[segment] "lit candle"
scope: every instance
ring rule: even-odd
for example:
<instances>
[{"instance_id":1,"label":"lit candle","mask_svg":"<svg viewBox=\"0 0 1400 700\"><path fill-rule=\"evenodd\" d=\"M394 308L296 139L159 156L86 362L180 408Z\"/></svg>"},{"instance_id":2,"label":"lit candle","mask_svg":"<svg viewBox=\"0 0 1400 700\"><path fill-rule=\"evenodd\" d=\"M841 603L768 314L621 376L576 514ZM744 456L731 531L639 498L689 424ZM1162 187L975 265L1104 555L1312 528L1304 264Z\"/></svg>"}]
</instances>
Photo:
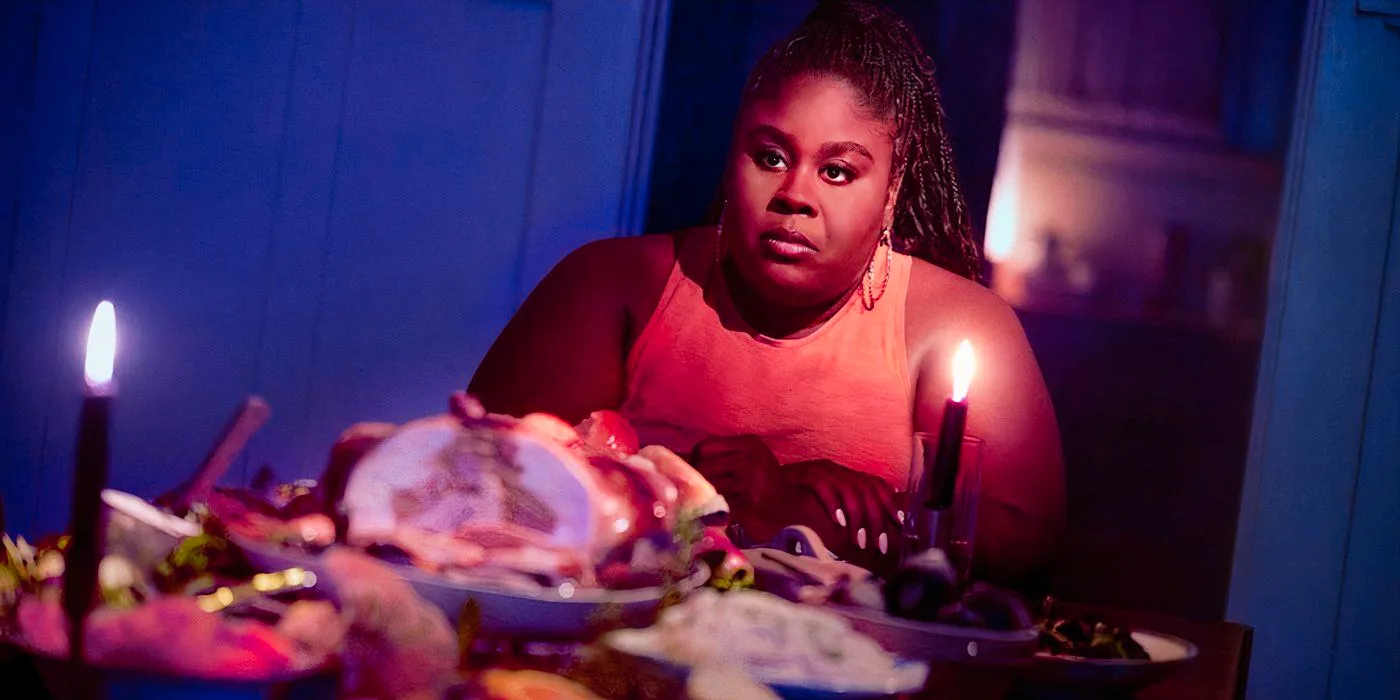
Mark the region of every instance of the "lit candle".
<instances>
[{"instance_id":1,"label":"lit candle","mask_svg":"<svg viewBox=\"0 0 1400 700\"><path fill-rule=\"evenodd\" d=\"M102 301L94 314L88 337L85 364L86 389L82 403L74 472L68 546L65 557L63 604L70 626L70 659L81 663L83 651L83 624L97 591L97 573L102 556L103 545L101 493L107 480L110 406L115 387L113 375L116 338L115 311L111 302Z\"/></svg>"},{"instance_id":2,"label":"lit candle","mask_svg":"<svg viewBox=\"0 0 1400 700\"><path fill-rule=\"evenodd\" d=\"M970 342L963 340L953 358L953 393L945 403L937 450L931 474L934 479L926 507L943 510L951 507L955 493L968 409L967 396L975 370L975 359Z\"/></svg>"},{"instance_id":3,"label":"lit candle","mask_svg":"<svg viewBox=\"0 0 1400 700\"><path fill-rule=\"evenodd\" d=\"M952 526L951 518L968 407L967 395L975 368L975 361L970 342L964 339L955 354L953 362L953 391L951 397L946 401L936 449L932 462L926 461L915 496L914 512L909 514L904 526L905 542L905 556L929 549L947 550Z\"/></svg>"}]
</instances>

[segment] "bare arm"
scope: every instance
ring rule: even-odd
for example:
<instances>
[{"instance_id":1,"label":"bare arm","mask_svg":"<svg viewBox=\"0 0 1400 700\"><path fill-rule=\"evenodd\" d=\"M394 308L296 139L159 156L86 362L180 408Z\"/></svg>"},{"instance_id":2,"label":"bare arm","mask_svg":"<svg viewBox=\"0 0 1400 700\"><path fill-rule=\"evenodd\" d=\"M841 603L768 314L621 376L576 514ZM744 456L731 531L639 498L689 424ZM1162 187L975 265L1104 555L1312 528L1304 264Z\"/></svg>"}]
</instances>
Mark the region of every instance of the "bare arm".
<instances>
[{"instance_id":1,"label":"bare arm","mask_svg":"<svg viewBox=\"0 0 1400 700\"><path fill-rule=\"evenodd\" d=\"M575 424L595 410L617 408L624 398L626 352L630 340L654 308L673 258L671 236L648 236L636 238L606 239L587 244L567 255L529 295L482 360L468 388L489 411L519 416L532 412L549 412Z\"/></svg>"},{"instance_id":2,"label":"bare arm","mask_svg":"<svg viewBox=\"0 0 1400 700\"><path fill-rule=\"evenodd\" d=\"M973 565L989 580L1014 584L1048 565L1064 528L1066 506L1062 450L1056 421L1045 383L1018 319L1005 303L981 288L952 294L958 299L924 337L916 391L915 430L936 432L940 427L945 402L951 393L952 356L963 338L972 341L978 367L969 394L968 434L983 439L982 473Z\"/></svg>"}]
</instances>

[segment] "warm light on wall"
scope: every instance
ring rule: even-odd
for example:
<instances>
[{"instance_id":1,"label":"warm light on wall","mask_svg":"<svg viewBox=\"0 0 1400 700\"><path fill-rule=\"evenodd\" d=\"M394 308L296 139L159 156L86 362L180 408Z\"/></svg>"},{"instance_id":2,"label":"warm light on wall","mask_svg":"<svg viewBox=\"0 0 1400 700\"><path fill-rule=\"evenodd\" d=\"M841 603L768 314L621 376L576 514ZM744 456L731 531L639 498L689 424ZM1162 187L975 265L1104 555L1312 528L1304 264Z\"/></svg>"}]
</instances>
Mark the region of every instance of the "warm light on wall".
<instances>
[{"instance_id":1,"label":"warm light on wall","mask_svg":"<svg viewBox=\"0 0 1400 700\"><path fill-rule=\"evenodd\" d=\"M994 181L989 209L984 247L984 253L988 261L998 265L1011 258L1017 247L1019 219L1019 209L1021 205L1021 161L1019 149L1012 141L1005 141Z\"/></svg>"}]
</instances>

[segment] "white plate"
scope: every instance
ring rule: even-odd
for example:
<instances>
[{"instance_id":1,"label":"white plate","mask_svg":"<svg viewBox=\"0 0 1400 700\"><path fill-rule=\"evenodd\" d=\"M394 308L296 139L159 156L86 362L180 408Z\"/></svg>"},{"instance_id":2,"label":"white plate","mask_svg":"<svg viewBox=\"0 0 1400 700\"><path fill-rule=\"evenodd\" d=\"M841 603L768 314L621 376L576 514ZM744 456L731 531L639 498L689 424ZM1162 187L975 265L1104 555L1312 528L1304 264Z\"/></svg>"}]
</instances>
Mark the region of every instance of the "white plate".
<instances>
[{"instance_id":1,"label":"white plate","mask_svg":"<svg viewBox=\"0 0 1400 700\"><path fill-rule=\"evenodd\" d=\"M1036 685L1063 688L1095 688L1128 691L1144 688L1160 681L1197 657L1198 649L1194 644L1174 636L1145 630L1133 630L1130 635L1150 656L1152 660L1095 659L1039 653L1018 671L1024 679Z\"/></svg>"},{"instance_id":2,"label":"white plate","mask_svg":"<svg viewBox=\"0 0 1400 700\"><path fill-rule=\"evenodd\" d=\"M481 612L480 635L489 637L540 640L571 640L589 636L599 620L616 617L627 625L644 626L653 621L664 590L658 587L619 590L565 587L529 591L486 582L458 582L413 567L384 563L409 584L422 598L442 611L454 625L468 600L475 600ZM295 549L254 542L231 534L230 541L244 551L253 566L264 571L275 571L297 566L316 574L321 581L330 581L317 555ZM709 575L708 567L697 561L697 570L677 586L683 595L704 584Z\"/></svg>"},{"instance_id":3,"label":"white plate","mask_svg":"<svg viewBox=\"0 0 1400 700\"><path fill-rule=\"evenodd\" d=\"M862 683L829 684L816 681L800 684L788 682L771 682L758 674L753 675L754 680L767 685L785 700L851 700L859 698L877 698L915 692L921 689L927 679L928 667L922 662L898 660L889 677ZM606 634L602 640L605 645L620 653L641 661L668 677L683 680L689 673L691 667L666 657L657 650L653 634L647 630L619 630Z\"/></svg>"}]
</instances>

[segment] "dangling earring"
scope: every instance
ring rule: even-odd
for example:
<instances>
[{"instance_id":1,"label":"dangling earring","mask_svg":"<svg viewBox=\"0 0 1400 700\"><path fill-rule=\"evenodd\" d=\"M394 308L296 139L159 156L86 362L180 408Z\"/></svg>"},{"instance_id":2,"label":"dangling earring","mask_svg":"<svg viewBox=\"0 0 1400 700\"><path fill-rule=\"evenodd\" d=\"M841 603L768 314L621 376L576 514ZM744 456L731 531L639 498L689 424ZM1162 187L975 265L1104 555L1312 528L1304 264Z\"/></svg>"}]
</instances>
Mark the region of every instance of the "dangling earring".
<instances>
[{"instance_id":1,"label":"dangling earring","mask_svg":"<svg viewBox=\"0 0 1400 700\"><path fill-rule=\"evenodd\" d=\"M717 224L715 248L715 264L717 268L722 263L723 250L723 220L725 211L727 208L727 200L723 200Z\"/></svg>"},{"instance_id":2,"label":"dangling earring","mask_svg":"<svg viewBox=\"0 0 1400 700\"><path fill-rule=\"evenodd\" d=\"M862 304L865 310L872 311L876 302L882 297L887 289L892 261L892 245L890 228L884 227L876 247L884 246L886 250L886 262L884 268L883 279L878 292L874 291L873 284L875 257L873 254L867 269L861 291Z\"/></svg>"}]
</instances>

